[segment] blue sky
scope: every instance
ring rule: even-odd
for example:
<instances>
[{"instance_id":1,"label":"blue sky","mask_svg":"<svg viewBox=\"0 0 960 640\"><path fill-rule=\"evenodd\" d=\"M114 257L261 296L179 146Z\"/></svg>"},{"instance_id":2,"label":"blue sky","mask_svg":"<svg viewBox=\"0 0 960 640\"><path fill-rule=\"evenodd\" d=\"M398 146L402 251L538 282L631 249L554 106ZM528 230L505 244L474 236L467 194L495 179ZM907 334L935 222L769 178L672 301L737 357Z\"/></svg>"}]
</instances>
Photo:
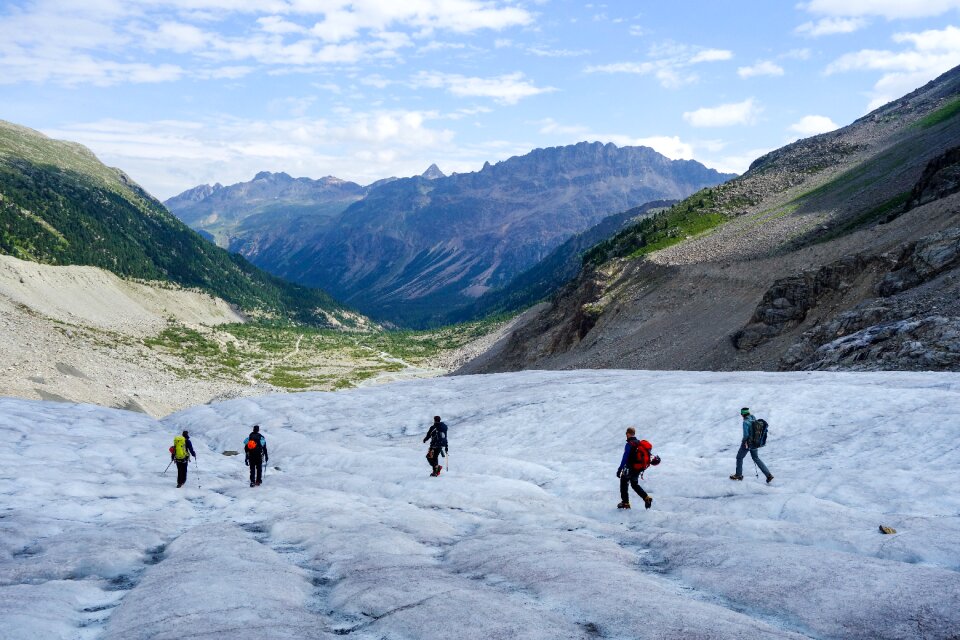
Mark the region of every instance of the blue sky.
<instances>
[{"instance_id":1,"label":"blue sky","mask_svg":"<svg viewBox=\"0 0 960 640\"><path fill-rule=\"evenodd\" d=\"M165 198L200 183L248 181L260 169L316 178L332 175L366 184L382 177L418 174L435 162L447 173L468 171L536 148L596 140L623 145L646 144L672 158L693 158L720 170L742 172L756 156L793 140L841 126L960 63L960 0L873 0L586 2L543 0L0 0L0 118L88 145L105 163L122 168L155 195Z\"/></svg>"}]
</instances>

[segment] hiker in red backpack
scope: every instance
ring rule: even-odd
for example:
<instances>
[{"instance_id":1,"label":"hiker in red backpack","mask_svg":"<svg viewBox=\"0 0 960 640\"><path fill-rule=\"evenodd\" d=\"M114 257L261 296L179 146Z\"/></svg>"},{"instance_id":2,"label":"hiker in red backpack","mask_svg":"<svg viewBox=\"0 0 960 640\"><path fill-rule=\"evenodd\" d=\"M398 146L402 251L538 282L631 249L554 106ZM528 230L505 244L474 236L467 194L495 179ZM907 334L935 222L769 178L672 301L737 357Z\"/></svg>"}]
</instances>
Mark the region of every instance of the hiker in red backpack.
<instances>
[{"instance_id":1,"label":"hiker in red backpack","mask_svg":"<svg viewBox=\"0 0 960 640\"><path fill-rule=\"evenodd\" d=\"M262 482L262 474L263 464L269 460L265 437L259 433L260 425L254 425L253 429L244 442L245 464L250 467L250 487L259 486Z\"/></svg>"},{"instance_id":2,"label":"hiker in red backpack","mask_svg":"<svg viewBox=\"0 0 960 640\"><path fill-rule=\"evenodd\" d=\"M659 458L651 458L652 445L647 440L637 440L634 427L627 427L626 432L626 442L622 459L617 470L617 476L620 480L621 502L616 506L620 509L630 509L628 487L632 486L635 492L643 499L646 510L651 507L653 499L640 486L638 482L644 472L650 465L659 463Z\"/></svg>"}]
</instances>

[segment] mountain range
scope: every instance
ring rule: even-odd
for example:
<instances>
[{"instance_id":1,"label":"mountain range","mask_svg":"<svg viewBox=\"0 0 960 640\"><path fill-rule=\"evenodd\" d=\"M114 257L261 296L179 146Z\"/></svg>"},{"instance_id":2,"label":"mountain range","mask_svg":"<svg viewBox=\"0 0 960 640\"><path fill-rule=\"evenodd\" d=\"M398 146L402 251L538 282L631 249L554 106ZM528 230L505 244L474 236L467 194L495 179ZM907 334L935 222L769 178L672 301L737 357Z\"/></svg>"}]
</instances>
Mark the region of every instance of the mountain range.
<instances>
[{"instance_id":1,"label":"mountain range","mask_svg":"<svg viewBox=\"0 0 960 640\"><path fill-rule=\"evenodd\" d=\"M731 177L692 161L673 161L646 147L618 147L612 144L583 143L540 150L492 165L487 163L480 171L446 176L434 165L420 176L381 181L365 187L331 178L316 181L279 174L260 173L250 182L224 187L199 186L165 202L168 208L188 224L272 273L300 284L320 287L372 317L403 326L426 326L447 322L486 293L501 289L574 235L586 231L605 218L653 200L678 198Z\"/></svg>"},{"instance_id":2,"label":"mountain range","mask_svg":"<svg viewBox=\"0 0 960 640\"><path fill-rule=\"evenodd\" d=\"M758 158L742 176L697 193L663 211L628 226L586 252L577 277L493 349L461 370L466 373L542 368L610 368L738 370L883 369L960 369L960 67L836 131L801 140Z\"/></svg>"}]
</instances>

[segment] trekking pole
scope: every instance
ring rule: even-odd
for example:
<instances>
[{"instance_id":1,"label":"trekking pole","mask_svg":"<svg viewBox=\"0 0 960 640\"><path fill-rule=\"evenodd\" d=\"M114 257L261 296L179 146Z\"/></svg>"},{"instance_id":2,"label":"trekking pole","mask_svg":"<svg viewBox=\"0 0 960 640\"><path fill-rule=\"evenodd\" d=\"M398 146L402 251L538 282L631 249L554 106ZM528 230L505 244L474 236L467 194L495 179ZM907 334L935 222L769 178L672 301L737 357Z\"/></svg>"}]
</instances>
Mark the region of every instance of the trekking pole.
<instances>
[{"instance_id":1,"label":"trekking pole","mask_svg":"<svg viewBox=\"0 0 960 640\"><path fill-rule=\"evenodd\" d=\"M755 476L758 480L759 478L759 473L757 464L755 460L754 461L751 455L751 458L754 464L755 468Z\"/></svg>"},{"instance_id":2,"label":"trekking pole","mask_svg":"<svg viewBox=\"0 0 960 640\"><path fill-rule=\"evenodd\" d=\"M194 458L194 462L196 466L197 477L198 483L198 489L202 488L201 487L200 477L199 470L198 462L195 456Z\"/></svg>"},{"instance_id":3,"label":"trekking pole","mask_svg":"<svg viewBox=\"0 0 960 640\"><path fill-rule=\"evenodd\" d=\"M169 467L173 462L173 460L171 460L168 464L164 471L160 474L163 475L164 475L169 468Z\"/></svg>"}]
</instances>

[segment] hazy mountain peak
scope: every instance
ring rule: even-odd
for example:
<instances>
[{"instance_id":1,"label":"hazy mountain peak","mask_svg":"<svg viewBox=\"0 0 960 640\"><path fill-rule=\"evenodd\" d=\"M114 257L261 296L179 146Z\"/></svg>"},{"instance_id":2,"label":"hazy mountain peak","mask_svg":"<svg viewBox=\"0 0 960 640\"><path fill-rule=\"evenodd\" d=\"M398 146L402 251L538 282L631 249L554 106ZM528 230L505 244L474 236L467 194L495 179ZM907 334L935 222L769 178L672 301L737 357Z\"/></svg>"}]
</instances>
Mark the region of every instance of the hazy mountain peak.
<instances>
[{"instance_id":1,"label":"hazy mountain peak","mask_svg":"<svg viewBox=\"0 0 960 640\"><path fill-rule=\"evenodd\" d=\"M446 173L445 175L434 162L431 166L420 175L427 179L431 180L446 177Z\"/></svg>"},{"instance_id":2,"label":"hazy mountain peak","mask_svg":"<svg viewBox=\"0 0 960 640\"><path fill-rule=\"evenodd\" d=\"M273 173L269 171L261 171L254 176L253 181L261 180L266 179L271 179L286 181L292 181L293 179L289 174L282 172Z\"/></svg>"}]
</instances>

